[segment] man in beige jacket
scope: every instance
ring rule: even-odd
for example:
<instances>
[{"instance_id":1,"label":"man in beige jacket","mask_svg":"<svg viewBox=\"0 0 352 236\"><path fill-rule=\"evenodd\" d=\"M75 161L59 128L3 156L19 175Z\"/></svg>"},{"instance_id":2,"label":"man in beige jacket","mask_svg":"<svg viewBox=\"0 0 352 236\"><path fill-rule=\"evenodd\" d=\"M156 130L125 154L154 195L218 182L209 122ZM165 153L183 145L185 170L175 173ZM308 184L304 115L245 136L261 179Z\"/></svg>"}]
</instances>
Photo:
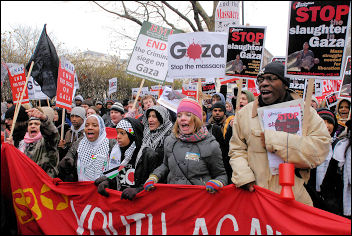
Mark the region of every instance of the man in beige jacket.
<instances>
[{"instance_id":1,"label":"man in beige jacket","mask_svg":"<svg viewBox=\"0 0 352 236\"><path fill-rule=\"evenodd\" d=\"M254 191L253 185L257 185L277 193L281 193L281 186L279 183L279 175L273 175L269 168L267 151L274 153L284 160L286 160L288 155L288 162L295 164L295 184L293 187L293 192L296 200L308 205L313 206L312 201L304 186L304 182L309 180L309 170L315 167L323 162L329 151L330 135L323 121L311 106L311 115L309 119L307 136L301 136L280 131L266 130L263 132L260 125L260 120L257 113L257 108L284 102L300 98L297 94L293 93L288 89L289 85L289 80L284 77L284 65L280 62L271 62L259 73L256 81L260 91L260 96L254 101L250 103L243 108L236 114L233 125L233 135L230 141L229 155L230 159L230 164L233 171L231 180L236 186L250 191Z\"/></svg>"}]
</instances>

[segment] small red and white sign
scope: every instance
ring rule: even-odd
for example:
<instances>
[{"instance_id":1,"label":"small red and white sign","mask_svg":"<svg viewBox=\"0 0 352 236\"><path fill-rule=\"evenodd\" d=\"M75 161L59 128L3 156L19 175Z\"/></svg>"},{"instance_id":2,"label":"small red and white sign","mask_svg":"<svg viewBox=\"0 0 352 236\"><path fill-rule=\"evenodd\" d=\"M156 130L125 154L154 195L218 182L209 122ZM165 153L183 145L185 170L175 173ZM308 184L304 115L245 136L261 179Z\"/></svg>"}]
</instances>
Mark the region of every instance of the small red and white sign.
<instances>
[{"instance_id":1,"label":"small red and white sign","mask_svg":"<svg viewBox=\"0 0 352 236\"><path fill-rule=\"evenodd\" d=\"M59 69L58 73L57 90L57 95L56 106L59 107L66 109L70 111L71 110L74 85L75 68L73 64L65 58L63 56L60 61Z\"/></svg>"},{"instance_id":2,"label":"small red and white sign","mask_svg":"<svg viewBox=\"0 0 352 236\"><path fill-rule=\"evenodd\" d=\"M24 66L23 64L19 64L9 63L4 65L6 67L8 71L9 79L12 91L13 99L14 104L17 104L20 98L26 82L26 77L25 73ZM25 87L25 92L22 99L22 104L29 103L28 93L28 89L26 88Z\"/></svg>"}]
</instances>

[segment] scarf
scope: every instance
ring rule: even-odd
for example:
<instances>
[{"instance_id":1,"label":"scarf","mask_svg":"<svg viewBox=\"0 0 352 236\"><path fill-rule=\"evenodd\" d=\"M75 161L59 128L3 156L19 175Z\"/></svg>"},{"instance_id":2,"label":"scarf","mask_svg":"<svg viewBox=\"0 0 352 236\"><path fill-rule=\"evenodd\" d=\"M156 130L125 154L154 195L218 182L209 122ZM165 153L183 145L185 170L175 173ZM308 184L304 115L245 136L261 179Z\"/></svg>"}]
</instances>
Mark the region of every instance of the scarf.
<instances>
[{"instance_id":1,"label":"scarf","mask_svg":"<svg viewBox=\"0 0 352 236\"><path fill-rule=\"evenodd\" d=\"M191 143L200 141L205 139L209 132L208 131L205 125L203 125L196 133L185 135L180 133L178 138L182 141L185 142L191 142Z\"/></svg>"},{"instance_id":2,"label":"scarf","mask_svg":"<svg viewBox=\"0 0 352 236\"><path fill-rule=\"evenodd\" d=\"M86 118L94 117L98 120L99 128L99 136L96 141L90 142L84 134L84 138L80 141L79 146L77 150L78 155L77 166L78 181L93 181L101 176L104 171L106 167L109 156L109 141L106 137L105 125L103 119L99 116L95 114L90 115ZM81 127L85 127L86 119L84 123Z\"/></svg>"},{"instance_id":3,"label":"scarf","mask_svg":"<svg viewBox=\"0 0 352 236\"><path fill-rule=\"evenodd\" d=\"M38 141L43 137L40 131L36 136L32 138L30 137L28 132L27 132L24 137L23 141L19 146L19 150L24 153L25 150L28 145L28 144L37 142Z\"/></svg>"},{"instance_id":4,"label":"scarf","mask_svg":"<svg viewBox=\"0 0 352 236\"><path fill-rule=\"evenodd\" d=\"M161 106L158 105L150 107L145 113L145 116L143 120L144 127L142 145L138 153L136 161L136 166L143 153L143 149L146 147L149 147L154 150L158 147L163 145L164 140L164 136L171 130L173 125L169 118L169 113L166 108L165 108ZM163 122L156 130L152 131L149 129L148 120L147 116L146 118L147 111L151 111L152 110L159 113L163 120Z\"/></svg>"},{"instance_id":5,"label":"scarf","mask_svg":"<svg viewBox=\"0 0 352 236\"><path fill-rule=\"evenodd\" d=\"M77 141L78 139L78 135L80 131L84 130L85 125L85 121L80 127L80 128L76 130L73 125L70 127L72 132L71 139L71 144L73 141L73 139L74 135Z\"/></svg>"}]
</instances>

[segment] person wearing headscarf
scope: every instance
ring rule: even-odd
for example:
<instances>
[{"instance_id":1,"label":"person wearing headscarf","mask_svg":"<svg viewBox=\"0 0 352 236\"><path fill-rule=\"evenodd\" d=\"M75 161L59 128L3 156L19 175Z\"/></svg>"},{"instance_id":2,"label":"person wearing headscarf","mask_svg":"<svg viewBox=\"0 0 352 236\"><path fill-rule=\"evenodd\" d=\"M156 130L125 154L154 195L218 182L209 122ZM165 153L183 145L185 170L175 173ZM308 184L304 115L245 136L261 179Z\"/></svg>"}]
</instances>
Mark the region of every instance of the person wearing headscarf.
<instances>
[{"instance_id":1,"label":"person wearing headscarf","mask_svg":"<svg viewBox=\"0 0 352 236\"><path fill-rule=\"evenodd\" d=\"M123 119L118 123L116 127L117 133L117 142L113 148L111 155L111 160L114 160L114 167L104 172L102 176L95 181L95 185L98 186L98 193L104 196L108 197L110 195L106 192L105 188L116 189L114 190L122 191L128 187L134 187L135 185L134 175L136 166L136 158L142 144L143 131L143 127L140 121L133 118L128 117ZM110 180L117 180L115 182Z\"/></svg>"},{"instance_id":2,"label":"person wearing headscarf","mask_svg":"<svg viewBox=\"0 0 352 236\"><path fill-rule=\"evenodd\" d=\"M110 154L113 148L116 143L116 139L108 139L106 135L105 127L103 119L99 115L93 114L88 116L83 125L84 129L84 135L74 142L64 158L59 162L59 178L66 182L89 181L94 181L100 177L103 173L111 168L111 162Z\"/></svg>"},{"instance_id":3,"label":"person wearing headscarf","mask_svg":"<svg viewBox=\"0 0 352 236\"><path fill-rule=\"evenodd\" d=\"M344 128L346 127L345 123L351 118L351 102L349 98L343 98L339 99L337 104L336 107L336 117L338 121L338 123L344 127ZM345 130L342 130L343 131L338 133L340 134L341 133Z\"/></svg>"},{"instance_id":4,"label":"person wearing headscarf","mask_svg":"<svg viewBox=\"0 0 352 236\"><path fill-rule=\"evenodd\" d=\"M21 105L19 110L12 137L13 139L13 143L15 147L18 147L19 143L24 137L26 133L28 121L29 119L28 115L26 112L26 108L22 105ZM16 106L12 105L5 113L5 124L6 128L4 132L4 135L5 143L7 138L9 138L11 129L12 127L15 110Z\"/></svg>"},{"instance_id":5,"label":"person wearing headscarf","mask_svg":"<svg viewBox=\"0 0 352 236\"><path fill-rule=\"evenodd\" d=\"M26 155L41 167L50 177L55 178L57 177L58 172L57 168L59 160L59 154L57 149L57 145L59 141L59 136L58 131L53 122L54 112L51 107L43 107L39 108L32 108L26 111L30 118L28 122L27 132L26 133L23 140L19 144L18 149Z\"/></svg>"},{"instance_id":6,"label":"person wearing headscarf","mask_svg":"<svg viewBox=\"0 0 352 236\"><path fill-rule=\"evenodd\" d=\"M332 157L330 161L324 178L322 183L320 187L322 196L325 201L324 210L346 217L351 219L351 137L352 121L351 119L346 122L347 132L340 139L335 146Z\"/></svg>"},{"instance_id":7,"label":"person wearing headscarf","mask_svg":"<svg viewBox=\"0 0 352 236\"><path fill-rule=\"evenodd\" d=\"M143 185L148 178L154 169L161 165L163 160L164 154L164 142L165 138L171 134L173 124L170 120L168 111L165 107L158 105L154 105L146 110L145 115L143 118L143 123L146 124L144 128L143 137L143 143L141 147L137 156L135 174L135 187L126 189L122 191L121 199L126 199L133 200L137 193L143 190Z\"/></svg>"},{"instance_id":8,"label":"person wearing headscarf","mask_svg":"<svg viewBox=\"0 0 352 236\"><path fill-rule=\"evenodd\" d=\"M155 169L144 184L144 190L149 191L155 188L155 184L161 180L167 178L167 184L200 185L204 185L207 192L215 193L221 190L223 186L227 185L227 178L222 159L221 151L218 143L213 135L209 133L202 120L202 108L198 102L189 98L183 98L180 103L177 110L177 120L173 127L172 134L165 139L164 148L164 158L163 162L159 167Z\"/></svg>"}]
</instances>

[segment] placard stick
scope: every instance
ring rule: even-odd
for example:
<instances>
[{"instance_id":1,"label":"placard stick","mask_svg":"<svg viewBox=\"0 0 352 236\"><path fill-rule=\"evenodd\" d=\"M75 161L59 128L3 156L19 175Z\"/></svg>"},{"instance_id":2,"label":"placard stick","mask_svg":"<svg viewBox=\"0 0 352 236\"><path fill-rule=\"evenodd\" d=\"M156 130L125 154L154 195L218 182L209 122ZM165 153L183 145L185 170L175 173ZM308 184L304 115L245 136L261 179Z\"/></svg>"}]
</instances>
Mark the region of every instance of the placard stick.
<instances>
[{"instance_id":1,"label":"placard stick","mask_svg":"<svg viewBox=\"0 0 352 236\"><path fill-rule=\"evenodd\" d=\"M64 131L65 117L65 110L67 109L63 108L62 114L62 118L61 133L61 140L64 140Z\"/></svg>"},{"instance_id":2,"label":"placard stick","mask_svg":"<svg viewBox=\"0 0 352 236\"><path fill-rule=\"evenodd\" d=\"M139 96L141 92L141 90L143 86L145 80L144 77L141 83L136 97L133 105L133 108L134 110L137 103Z\"/></svg>"},{"instance_id":3,"label":"placard stick","mask_svg":"<svg viewBox=\"0 0 352 236\"><path fill-rule=\"evenodd\" d=\"M202 99L201 92L202 94L201 80L202 79L198 78L197 89L197 99L198 103L202 105L201 100Z\"/></svg>"},{"instance_id":4,"label":"placard stick","mask_svg":"<svg viewBox=\"0 0 352 236\"><path fill-rule=\"evenodd\" d=\"M27 88L28 80L31 74L32 69L34 64L34 61L32 61L28 74L26 78L26 80L25 84L23 88L24 88L22 92L19 100L18 101L18 108L19 109L15 110L14 118L13 116L13 121L10 134L9 138L11 139L13 134L14 129L18 115L19 111L22 101L24 94L26 90L25 88Z\"/></svg>"},{"instance_id":5,"label":"placard stick","mask_svg":"<svg viewBox=\"0 0 352 236\"><path fill-rule=\"evenodd\" d=\"M236 105L235 114L239 111L240 105L240 100L242 89L243 82L243 78L242 78L238 81L237 82L238 89L237 96Z\"/></svg>"},{"instance_id":6,"label":"placard stick","mask_svg":"<svg viewBox=\"0 0 352 236\"><path fill-rule=\"evenodd\" d=\"M314 84L315 79L314 78L312 79L308 79L308 85L305 99L304 108L303 118L302 131L302 135L305 136L307 135L307 129L308 121L310 117L310 109L312 96L313 92Z\"/></svg>"},{"instance_id":7,"label":"placard stick","mask_svg":"<svg viewBox=\"0 0 352 236\"><path fill-rule=\"evenodd\" d=\"M47 97L46 101L47 100L48 107L50 107L49 99Z\"/></svg>"}]
</instances>

